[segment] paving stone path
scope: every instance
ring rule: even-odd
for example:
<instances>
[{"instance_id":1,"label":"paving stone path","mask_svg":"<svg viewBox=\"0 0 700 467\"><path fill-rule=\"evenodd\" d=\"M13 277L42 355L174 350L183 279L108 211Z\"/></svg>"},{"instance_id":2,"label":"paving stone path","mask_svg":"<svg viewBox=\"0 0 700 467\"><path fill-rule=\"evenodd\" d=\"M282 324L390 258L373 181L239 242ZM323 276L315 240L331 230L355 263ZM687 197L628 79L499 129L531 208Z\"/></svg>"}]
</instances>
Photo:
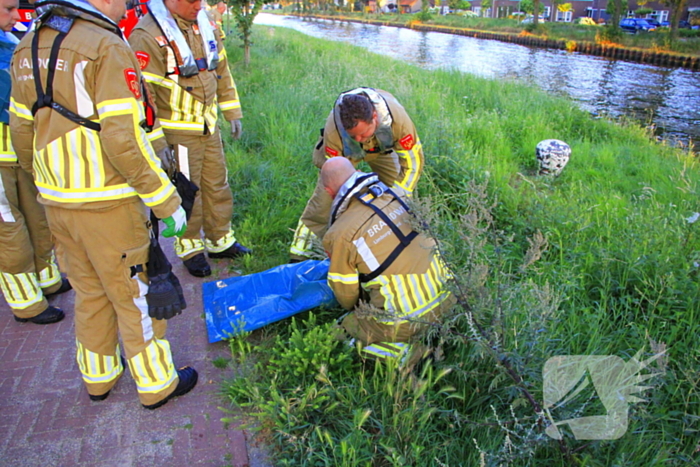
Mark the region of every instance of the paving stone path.
<instances>
[{"instance_id":1,"label":"paving stone path","mask_svg":"<svg viewBox=\"0 0 700 467\"><path fill-rule=\"evenodd\" d=\"M199 372L199 383L189 394L175 399L153 412L143 409L137 397L135 384L127 370L105 401L91 402L81 380L75 359L73 291L51 299L51 303L64 309L67 316L62 322L43 326L15 321L7 304L0 297L0 466L43 466L92 467L156 466L183 467L200 466L269 467L263 451L247 439L248 433L219 421L225 415L218 407L228 405L220 393L222 379L231 376L231 370L218 369L211 362L218 357L231 358L226 343L208 344L203 314L201 292L202 279L191 277L173 253L172 241L160 239L183 286L188 305L184 313L170 320L167 336L171 344L176 367L191 365ZM227 278L230 260L211 261L214 274L208 280Z\"/></svg>"}]
</instances>

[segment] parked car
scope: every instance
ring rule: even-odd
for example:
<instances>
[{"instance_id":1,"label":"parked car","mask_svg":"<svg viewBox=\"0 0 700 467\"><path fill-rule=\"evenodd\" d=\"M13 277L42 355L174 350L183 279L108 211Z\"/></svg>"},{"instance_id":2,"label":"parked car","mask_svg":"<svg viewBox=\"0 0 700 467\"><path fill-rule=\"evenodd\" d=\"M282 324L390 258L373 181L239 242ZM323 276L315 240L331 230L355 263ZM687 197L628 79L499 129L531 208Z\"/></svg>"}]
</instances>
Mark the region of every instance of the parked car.
<instances>
[{"instance_id":1,"label":"parked car","mask_svg":"<svg viewBox=\"0 0 700 467\"><path fill-rule=\"evenodd\" d=\"M637 18L627 18L620 21L619 26L623 31L633 34L640 32L647 32L654 31L656 28L647 21L648 20Z\"/></svg>"},{"instance_id":2,"label":"parked car","mask_svg":"<svg viewBox=\"0 0 700 467\"><path fill-rule=\"evenodd\" d=\"M686 29L691 29L691 26L689 22L685 20L680 20L678 26L679 28ZM661 23L661 27L670 28L671 25L669 21L665 21Z\"/></svg>"}]
</instances>

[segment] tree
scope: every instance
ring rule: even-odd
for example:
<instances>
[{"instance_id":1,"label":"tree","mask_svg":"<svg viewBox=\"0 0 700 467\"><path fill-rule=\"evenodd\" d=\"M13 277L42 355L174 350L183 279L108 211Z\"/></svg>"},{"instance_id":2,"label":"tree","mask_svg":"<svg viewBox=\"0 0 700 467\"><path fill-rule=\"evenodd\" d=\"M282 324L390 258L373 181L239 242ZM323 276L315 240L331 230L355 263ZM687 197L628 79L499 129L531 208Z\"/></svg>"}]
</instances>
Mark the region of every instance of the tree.
<instances>
[{"instance_id":1,"label":"tree","mask_svg":"<svg viewBox=\"0 0 700 467\"><path fill-rule=\"evenodd\" d=\"M537 29L539 21L540 1L541 0L533 0L533 29Z\"/></svg>"},{"instance_id":2,"label":"tree","mask_svg":"<svg viewBox=\"0 0 700 467\"><path fill-rule=\"evenodd\" d=\"M482 0L481 3L481 8L480 12L482 17L483 17L485 12L490 8L491 8L493 4L493 0Z\"/></svg>"},{"instance_id":3,"label":"tree","mask_svg":"<svg viewBox=\"0 0 700 467\"><path fill-rule=\"evenodd\" d=\"M558 8L562 0L551 0L552 5L551 6L550 16L549 20L552 22L555 22L557 18L557 14Z\"/></svg>"},{"instance_id":4,"label":"tree","mask_svg":"<svg viewBox=\"0 0 700 467\"><path fill-rule=\"evenodd\" d=\"M670 35L672 41L677 39L678 35L678 25L682 14L687 4L688 0L661 0L662 3L670 8L670 22L671 26Z\"/></svg>"},{"instance_id":5,"label":"tree","mask_svg":"<svg viewBox=\"0 0 700 467\"><path fill-rule=\"evenodd\" d=\"M608 2L606 9L606 13L611 14L610 27L614 30L619 31L619 24L621 17L623 6L623 0L614 0Z\"/></svg>"},{"instance_id":6,"label":"tree","mask_svg":"<svg viewBox=\"0 0 700 467\"><path fill-rule=\"evenodd\" d=\"M534 7L533 0L522 0L520 3L520 10L525 13L528 14L532 14L534 10Z\"/></svg>"},{"instance_id":7,"label":"tree","mask_svg":"<svg viewBox=\"0 0 700 467\"><path fill-rule=\"evenodd\" d=\"M243 42L244 52L244 62L246 66L250 63L250 52L252 27L254 19L264 4L272 2L272 0L228 0L228 4L236 22L239 32L239 36Z\"/></svg>"},{"instance_id":8,"label":"tree","mask_svg":"<svg viewBox=\"0 0 700 467\"><path fill-rule=\"evenodd\" d=\"M450 9L450 10L454 11L455 10L468 10L471 6L470 2L469 2L465 0L448 0L448 5Z\"/></svg>"}]
</instances>

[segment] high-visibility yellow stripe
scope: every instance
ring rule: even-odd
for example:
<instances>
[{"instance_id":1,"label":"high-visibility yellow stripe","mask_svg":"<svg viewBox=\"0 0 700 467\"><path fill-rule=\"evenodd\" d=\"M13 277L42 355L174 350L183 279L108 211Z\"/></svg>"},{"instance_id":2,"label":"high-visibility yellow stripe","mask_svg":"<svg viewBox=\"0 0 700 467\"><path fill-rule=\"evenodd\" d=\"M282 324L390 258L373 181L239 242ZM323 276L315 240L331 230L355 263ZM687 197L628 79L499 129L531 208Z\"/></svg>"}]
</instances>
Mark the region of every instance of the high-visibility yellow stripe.
<instances>
[{"instance_id":1,"label":"high-visibility yellow stripe","mask_svg":"<svg viewBox=\"0 0 700 467\"><path fill-rule=\"evenodd\" d=\"M0 123L0 162L17 162L17 157L13 149L11 142L10 127L4 123Z\"/></svg>"},{"instance_id":2,"label":"high-visibility yellow stripe","mask_svg":"<svg viewBox=\"0 0 700 467\"><path fill-rule=\"evenodd\" d=\"M186 239L176 238L175 243L175 251L178 257L183 258L192 254L203 251L205 250L204 244L201 239Z\"/></svg>"},{"instance_id":3,"label":"high-visibility yellow stripe","mask_svg":"<svg viewBox=\"0 0 700 467\"><path fill-rule=\"evenodd\" d=\"M119 346L117 343L115 355L101 355L91 351L86 348L78 341L76 341L77 346L76 359L84 381L89 384L103 383L107 383L114 380L120 376L124 370L120 355Z\"/></svg>"},{"instance_id":4,"label":"high-visibility yellow stripe","mask_svg":"<svg viewBox=\"0 0 700 467\"><path fill-rule=\"evenodd\" d=\"M11 308L18 310L22 310L43 300L43 296L35 273L27 273L13 274L2 272L0 275L0 286L7 302Z\"/></svg>"},{"instance_id":5,"label":"high-visibility yellow stripe","mask_svg":"<svg viewBox=\"0 0 700 467\"><path fill-rule=\"evenodd\" d=\"M328 282L335 282L348 285L357 284L359 283L359 279L357 274L348 274L330 273L329 271L328 278Z\"/></svg>"},{"instance_id":6,"label":"high-visibility yellow stripe","mask_svg":"<svg viewBox=\"0 0 700 467\"><path fill-rule=\"evenodd\" d=\"M164 133L162 127L158 127L158 128L153 130L149 133L147 133L147 139L152 143L158 139L162 137L164 137Z\"/></svg>"},{"instance_id":7,"label":"high-visibility yellow stripe","mask_svg":"<svg viewBox=\"0 0 700 467\"><path fill-rule=\"evenodd\" d=\"M99 117L99 121L103 121L107 118L115 116L134 114L138 114L138 109L142 108L134 98L125 98L121 99L109 100L101 102L97 105L97 109Z\"/></svg>"},{"instance_id":8,"label":"high-visibility yellow stripe","mask_svg":"<svg viewBox=\"0 0 700 467\"><path fill-rule=\"evenodd\" d=\"M159 392L165 389L174 381L177 374L173 365L169 342L166 340L162 340L154 338L148 346L141 352L130 359L129 362L131 373L136 383L138 392L143 393L154 393Z\"/></svg>"},{"instance_id":9,"label":"high-visibility yellow stripe","mask_svg":"<svg viewBox=\"0 0 700 467\"><path fill-rule=\"evenodd\" d=\"M423 163L420 153L422 150L422 145L419 138L410 150L396 150L398 157L406 161L407 166L402 180L397 180L396 184L410 194L414 191L416 186L422 169Z\"/></svg>"},{"instance_id":10,"label":"high-visibility yellow stripe","mask_svg":"<svg viewBox=\"0 0 700 467\"><path fill-rule=\"evenodd\" d=\"M127 184L123 184L106 187L74 189L67 189L41 183L37 181L36 186L42 197L59 202L66 203L76 203L100 201L123 199L137 195L136 191Z\"/></svg>"},{"instance_id":11,"label":"high-visibility yellow stripe","mask_svg":"<svg viewBox=\"0 0 700 467\"><path fill-rule=\"evenodd\" d=\"M241 104L239 100L234 100L230 101L220 102L219 105L220 109L223 111L239 108L241 107Z\"/></svg>"},{"instance_id":12,"label":"high-visibility yellow stripe","mask_svg":"<svg viewBox=\"0 0 700 467\"><path fill-rule=\"evenodd\" d=\"M30 121L34 120L33 116L31 112L27 107L11 98L10 105L10 109L9 107L10 112L20 118L22 118Z\"/></svg>"},{"instance_id":13,"label":"high-visibility yellow stripe","mask_svg":"<svg viewBox=\"0 0 700 467\"><path fill-rule=\"evenodd\" d=\"M45 289L52 286L61 281L61 276L57 265L55 262L55 256L52 251L51 257L52 255L49 265L40 271L38 275L38 283L41 288Z\"/></svg>"},{"instance_id":14,"label":"high-visibility yellow stripe","mask_svg":"<svg viewBox=\"0 0 700 467\"><path fill-rule=\"evenodd\" d=\"M229 229L228 233L216 241L214 243L205 237L204 244L208 252L219 253L227 249L233 245L236 241L236 239L233 230Z\"/></svg>"},{"instance_id":15,"label":"high-visibility yellow stripe","mask_svg":"<svg viewBox=\"0 0 700 467\"><path fill-rule=\"evenodd\" d=\"M306 257L310 256L314 239L317 236L300 220L299 220L292 243L290 247L290 253L300 256Z\"/></svg>"}]
</instances>

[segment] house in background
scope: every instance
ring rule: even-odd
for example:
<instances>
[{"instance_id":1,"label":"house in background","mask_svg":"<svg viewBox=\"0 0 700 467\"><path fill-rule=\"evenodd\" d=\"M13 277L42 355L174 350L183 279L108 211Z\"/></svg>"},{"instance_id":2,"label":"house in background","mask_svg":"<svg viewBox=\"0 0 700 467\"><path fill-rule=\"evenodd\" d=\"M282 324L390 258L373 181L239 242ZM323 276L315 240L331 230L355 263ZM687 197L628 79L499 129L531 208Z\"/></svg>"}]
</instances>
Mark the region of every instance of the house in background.
<instances>
[{"instance_id":1,"label":"house in background","mask_svg":"<svg viewBox=\"0 0 700 467\"><path fill-rule=\"evenodd\" d=\"M421 11L422 7L422 0L398 0L401 13L415 13Z\"/></svg>"},{"instance_id":2,"label":"house in background","mask_svg":"<svg viewBox=\"0 0 700 467\"><path fill-rule=\"evenodd\" d=\"M569 22L582 17L589 17L599 22L608 20L610 16L605 11L607 7L608 0L578 0L564 1L560 3L571 3L572 11L565 12L553 11L551 0L541 0L540 5L540 15L550 21ZM513 0L493 0L491 7L482 12L481 0L473 0L471 3L473 11L481 16L495 18L506 18L520 11L520 2ZM657 0L646 3L643 8L651 9L652 13L643 16L647 18L652 18L661 22L670 20L670 7ZM680 19L688 21L689 11L700 10L700 0L688 0ZM628 6L629 10L620 16L624 17L634 17L636 10L642 7L637 4L635 0L630 0Z\"/></svg>"}]
</instances>

